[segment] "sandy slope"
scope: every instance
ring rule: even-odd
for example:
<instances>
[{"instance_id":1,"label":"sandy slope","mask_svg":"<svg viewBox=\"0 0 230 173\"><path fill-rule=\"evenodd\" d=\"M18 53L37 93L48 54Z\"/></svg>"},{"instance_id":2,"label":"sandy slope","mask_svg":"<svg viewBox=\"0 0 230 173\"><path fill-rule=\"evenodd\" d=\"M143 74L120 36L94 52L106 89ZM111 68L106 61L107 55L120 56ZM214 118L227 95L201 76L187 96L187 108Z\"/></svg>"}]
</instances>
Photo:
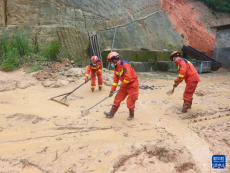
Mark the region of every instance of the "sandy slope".
<instances>
[{"instance_id":1,"label":"sandy slope","mask_svg":"<svg viewBox=\"0 0 230 173\"><path fill-rule=\"evenodd\" d=\"M50 97L70 91L82 82L80 80L60 88L45 88L39 83L26 89L18 89L0 93L0 172L17 172L28 173L33 172L37 173L44 172L124 172L157 172L161 173L182 172L190 173L195 172L222 172L211 169L211 158L213 154L223 154L230 158L230 84L229 80L230 72L216 72L201 75L202 81L198 86L192 109L187 114L178 114L182 104L182 96L185 84L180 85L172 96L168 97L165 92L171 89L175 74L156 73L150 74L139 74L140 85L154 86L154 90L146 89L140 89L139 99L136 105L135 119L131 122L127 121L128 111L124 102L114 119L106 119L102 111L109 111L114 98L110 98L91 110L89 115L83 117L80 111L91 106L108 95L110 87L105 85L102 91L90 92L90 84L88 83L68 98L69 107L50 101ZM13 76L1 72L1 81ZM18 78L24 74L20 72L16 72L12 75ZM228 172L229 167L221 171Z\"/></svg>"}]
</instances>

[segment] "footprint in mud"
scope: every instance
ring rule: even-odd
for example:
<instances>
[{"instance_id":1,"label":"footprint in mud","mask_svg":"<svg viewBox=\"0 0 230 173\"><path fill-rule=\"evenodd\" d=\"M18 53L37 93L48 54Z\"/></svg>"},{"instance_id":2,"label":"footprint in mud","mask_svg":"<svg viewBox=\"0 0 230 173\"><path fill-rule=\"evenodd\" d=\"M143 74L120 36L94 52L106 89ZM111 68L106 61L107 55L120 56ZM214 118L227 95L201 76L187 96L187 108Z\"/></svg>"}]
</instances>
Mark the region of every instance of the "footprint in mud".
<instances>
[{"instance_id":1,"label":"footprint in mud","mask_svg":"<svg viewBox=\"0 0 230 173\"><path fill-rule=\"evenodd\" d=\"M167 115L171 115L181 113L181 107L182 109L181 105L177 104L173 104L173 105L165 110L164 114Z\"/></svg>"},{"instance_id":2,"label":"footprint in mud","mask_svg":"<svg viewBox=\"0 0 230 173\"><path fill-rule=\"evenodd\" d=\"M0 104L13 104L11 102L7 101L0 101Z\"/></svg>"},{"instance_id":3,"label":"footprint in mud","mask_svg":"<svg viewBox=\"0 0 230 173\"><path fill-rule=\"evenodd\" d=\"M78 96L74 94L73 93L69 99L70 100L75 100L84 99L84 97Z\"/></svg>"},{"instance_id":4,"label":"footprint in mud","mask_svg":"<svg viewBox=\"0 0 230 173\"><path fill-rule=\"evenodd\" d=\"M36 115L26 114L22 114L16 113L18 114L14 114L6 117L7 121L8 120L24 123L30 123L35 124L39 122L46 122L49 120L40 117Z\"/></svg>"}]
</instances>

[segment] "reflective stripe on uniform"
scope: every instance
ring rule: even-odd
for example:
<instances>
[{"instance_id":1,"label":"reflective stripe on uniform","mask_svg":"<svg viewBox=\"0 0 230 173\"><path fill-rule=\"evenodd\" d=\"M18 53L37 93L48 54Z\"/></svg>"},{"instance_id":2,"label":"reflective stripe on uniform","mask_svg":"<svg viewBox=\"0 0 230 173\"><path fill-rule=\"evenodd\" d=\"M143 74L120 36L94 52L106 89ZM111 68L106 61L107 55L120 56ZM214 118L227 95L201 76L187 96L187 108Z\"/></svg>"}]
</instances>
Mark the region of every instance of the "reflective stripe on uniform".
<instances>
[{"instance_id":1,"label":"reflective stripe on uniform","mask_svg":"<svg viewBox=\"0 0 230 173\"><path fill-rule=\"evenodd\" d=\"M113 83L114 86L117 86L119 84L117 83Z\"/></svg>"},{"instance_id":2,"label":"reflective stripe on uniform","mask_svg":"<svg viewBox=\"0 0 230 173\"><path fill-rule=\"evenodd\" d=\"M130 82L124 79L125 84L126 83L128 83Z\"/></svg>"},{"instance_id":3,"label":"reflective stripe on uniform","mask_svg":"<svg viewBox=\"0 0 230 173\"><path fill-rule=\"evenodd\" d=\"M97 85L100 87L102 87L102 85Z\"/></svg>"},{"instance_id":4,"label":"reflective stripe on uniform","mask_svg":"<svg viewBox=\"0 0 230 173\"><path fill-rule=\"evenodd\" d=\"M178 76L182 78L186 75L183 75L179 74Z\"/></svg>"},{"instance_id":5,"label":"reflective stripe on uniform","mask_svg":"<svg viewBox=\"0 0 230 173\"><path fill-rule=\"evenodd\" d=\"M98 71L100 72L102 70L99 69Z\"/></svg>"},{"instance_id":6,"label":"reflective stripe on uniform","mask_svg":"<svg viewBox=\"0 0 230 173\"><path fill-rule=\"evenodd\" d=\"M91 88L95 88L97 86L91 86Z\"/></svg>"},{"instance_id":7,"label":"reflective stripe on uniform","mask_svg":"<svg viewBox=\"0 0 230 173\"><path fill-rule=\"evenodd\" d=\"M86 74L87 78L89 75L90 74Z\"/></svg>"},{"instance_id":8,"label":"reflective stripe on uniform","mask_svg":"<svg viewBox=\"0 0 230 173\"><path fill-rule=\"evenodd\" d=\"M120 76L124 75L123 74L123 68L121 72L120 71Z\"/></svg>"},{"instance_id":9,"label":"reflective stripe on uniform","mask_svg":"<svg viewBox=\"0 0 230 173\"><path fill-rule=\"evenodd\" d=\"M95 67L91 67L91 68L96 70L96 68Z\"/></svg>"},{"instance_id":10,"label":"reflective stripe on uniform","mask_svg":"<svg viewBox=\"0 0 230 173\"><path fill-rule=\"evenodd\" d=\"M118 71L117 73L116 71L116 75L119 75Z\"/></svg>"}]
</instances>

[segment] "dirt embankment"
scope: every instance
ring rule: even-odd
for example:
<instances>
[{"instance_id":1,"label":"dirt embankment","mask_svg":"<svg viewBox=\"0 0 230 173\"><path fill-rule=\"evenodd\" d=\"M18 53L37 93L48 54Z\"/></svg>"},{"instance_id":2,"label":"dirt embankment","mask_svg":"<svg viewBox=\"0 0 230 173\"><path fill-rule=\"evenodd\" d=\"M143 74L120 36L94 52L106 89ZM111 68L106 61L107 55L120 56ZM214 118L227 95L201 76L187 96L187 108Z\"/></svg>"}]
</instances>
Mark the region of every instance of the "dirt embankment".
<instances>
[{"instance_id":1,"label":"dirt embankment","mask_svg":"<svg viewBox=\"0 0 230 173\"><path fill-rule=\"evenodd\" d=\"M172 24L175 28L180 34L183 38L185 43L198 50L205 53L212 58L213 54L214 47L215 41L215 36L210 30L204 21L202 21L202 14L197 11L195 7L195 5L202 5L205 7L203 4L192 3L185 0L160 0L162 4L162 9L165 10L169 17L172 22ZM203 8L203 13L205 13L206 8Z\"/></svg>"}]
</instances>

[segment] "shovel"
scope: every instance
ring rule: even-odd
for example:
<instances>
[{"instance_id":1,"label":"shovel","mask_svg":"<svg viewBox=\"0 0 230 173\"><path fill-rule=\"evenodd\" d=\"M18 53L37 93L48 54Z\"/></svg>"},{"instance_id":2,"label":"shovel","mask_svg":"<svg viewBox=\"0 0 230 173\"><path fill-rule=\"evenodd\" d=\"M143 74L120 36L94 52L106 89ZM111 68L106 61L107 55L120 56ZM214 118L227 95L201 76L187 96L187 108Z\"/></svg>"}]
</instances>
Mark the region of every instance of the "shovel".
<instances>
[{"instance_id":1,"label":"shovel","mask_svg":"<svg viewBox=\"0 0 230 173\"><path fill-rule=\"evenodd\" d=\"M81 111L82 115L87 115L91 112L88 111L97 105L105 100L111 96L108 96L106 97L105 98L94 105L87 109L85 109ZM115 90L117 91L113 92L113 95L117 92L120 90Z\"/></svg>"},{"instance_id":2,"label":"shovel","mask_svg":"<svg viewBox=\"0 0 230 173\"><path fill-rule=\"evenodd\" d=\"M167 95L170 96L174 93L175 86L174 88L173 86L173 89L166 92Z\"/></svg>"},{"instance_id":3,"label":"shovel","mask_svg":"<svg viewBox=\"0 0 230 173\"><path fill-rule=\"evenodd\" d=\"M76 90L78 89L85 84L95 76L93 75L92 77L88 79L88 81L83 83L72 91L67 93L63 94L50 98L51 100L57 102L66 106L70 106L67 104L66 103L67 97L71 94ZM60 101L53 98L62 97L60 96L64 96Z\"/></svg>"}]
</instances>

